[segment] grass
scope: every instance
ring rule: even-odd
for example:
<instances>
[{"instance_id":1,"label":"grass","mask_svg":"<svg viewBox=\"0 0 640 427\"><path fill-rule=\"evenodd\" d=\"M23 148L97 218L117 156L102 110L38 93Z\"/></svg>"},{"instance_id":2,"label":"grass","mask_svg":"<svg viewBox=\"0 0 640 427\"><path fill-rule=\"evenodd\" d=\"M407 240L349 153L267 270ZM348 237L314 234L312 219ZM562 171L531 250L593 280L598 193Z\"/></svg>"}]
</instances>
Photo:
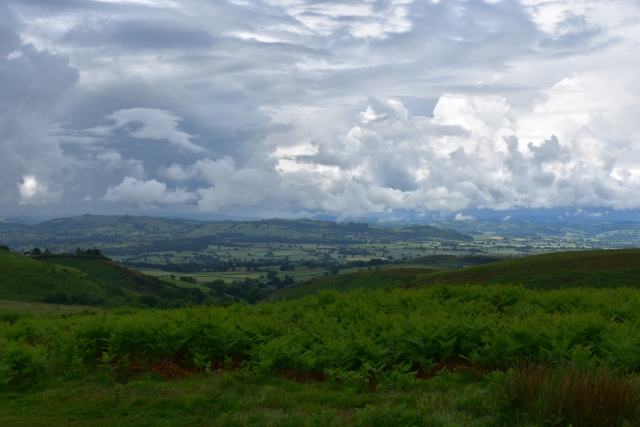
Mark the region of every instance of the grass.
<instances>
[{"instance_id":1,"label":"grass","mask_svg":"<svg viewBox=\"0 0 640 427\"><path fill-rule=\"evenodd\" d=\"M158 292L162 290L162 286L158 280L144 274L135 270L108 260L87 258L71 256L50 256L42 259L45 261L79 270L90 276L94 277L111 284L137 292L144 293Z\"/></svg>"},{"instance_id":2,"label":"grass","mask_svg":"<svg viewBox=\"0 0 640 427\"><path fill-rule=\"evenodd\" d=\"M32 317L36 316L51 317L72 314L82 313L86 310L97 312L103 312L103 309L89 306L76 306L53 304L0 300L0 320L3 320L3 316L10 316L11 318L22 317Z\"/></svg>"},{"instance_id":3,"label":"grass","mask_svg":"<svg viewBox=\"0 0 640 427\"><path fill-rule=\"evenodd\" d=\"M429 379L417 380L408 385L373 391L367 388L356 389L341 381L324 381L303 376L293 377L287 371L268 376L253 377L245 371L218 371L208 375L191 375L171 381L153 372L130 376L115 376L104 372L79 378L73 376L44 383L26 393L0 393L0 416L3 426L58 426L69 425L108 426L276 426L485 427L508 426L610 427L623 426L632 427L640 425L640 418L633 412L639 398L638 383L604 368L585 371L570 365L521 365L505 374L497 370L482 376L473 368L442 369ZM568 411L573 408L580 409L576 417ZM590 372L596 375L585 381ZM586 389L586 393L575 392Z\"/></svg>"},{"instance_id":4,"label":"grass","mask_svg":"<svg viewBox=\"0 0 640 427\"><path fill-rule=\"evenodd\" d=\"M110 284L76 269L55 264L37 261L28 257L0 250L0 299L20 301L29 301L49 295L64 293L69 296L78 295L85 296L89 301L93 301L100 305L107 303L118 303L127 295L121 288Z\"/></svg>"},{"instance_id":5,"label":"grass","mask_svg":"<svg viewBox=\"0 0 640 427\"><path fill-rule=\"evenodd\" d=\"M27 394L0 394L0 416L3 426L55 426L70 425L69 419L74 419L73 425L102 426L261 426L358 426L491 427L497 425L496 403L487 397L488 381L475 381L476 372L470 370L463 373L450 373L445 371L429 381L420 381L408 389L389 389L374 393L368 390L357 391L338 382L297 382L277 375L252 379L242 372L218 372L208 376L200 375L170 382L159 376L145 375L118 381L113 377L101 374L81 379L67 379L47 384Z\"/></svg>"},{"instance_id":6,"label":"grass","mask_svg":"<svg viewBox=\"0 0 640 427\"><path fill-rule=\"evenodd\" d=\"M447 267L451 268L454 267L459 267L460 265L469 266L492 263L495 262L503 261L506 257L491 255L467 255L463 256L449 255L440 254L442 255L428 255L422 256L406 261L409 264L420 264L432 266Z\"/></svg>"},{"instance_id":7,"label":"grass","mask_svg":"<svg viewBox=\"0 0 640 427\"><path fill-rule=\"evenodd\" d=\"M362 288L375 288L388 289L405 286L414 283L418 278L434 271L426 268L417 268L382 268L378 270L361 271L319 278L293 285L271 295L268 300L274 301L300 298L311 294L315 294L324 290L335 289L341 292Z\"/></svg>"},{"instance_id":8,"label":"grass","mask_svg":"<svg viewBox=\"0 0 640 427\"><path fill-rule=\"evenodd\" d=\"M442 282L463 284L470 283L487 283L520 284L529 287L554 288L576 286L601 287L631 286L637 288L640 284L640 249L620 249L618 250L588 251L576 251L537 255L452 271L438 272L429 276L421 277L415 284L426 285Z\"/></svg>"},{"instance_id":9,"label":"grass","mask_svg":"<svg viewBox=\"0 0 640 427\"><path fill-rule=\"evenodd\" d=\"M334 288L341 291L359 288L383 288L428 286L440 283L459 284L517 284L532 288L544 288L549 289L579 286L594 288L618 287L623 286L640 287L640 249L618 249L620 250L578 251L545 254L507 260L473 267L431 271L423 269L406 270L392 269L384 269L341 276L332 276L309 281L282 290L272 295L270 299L292 299L319 292L324 289Z\"/></svg>"}]
</instances>

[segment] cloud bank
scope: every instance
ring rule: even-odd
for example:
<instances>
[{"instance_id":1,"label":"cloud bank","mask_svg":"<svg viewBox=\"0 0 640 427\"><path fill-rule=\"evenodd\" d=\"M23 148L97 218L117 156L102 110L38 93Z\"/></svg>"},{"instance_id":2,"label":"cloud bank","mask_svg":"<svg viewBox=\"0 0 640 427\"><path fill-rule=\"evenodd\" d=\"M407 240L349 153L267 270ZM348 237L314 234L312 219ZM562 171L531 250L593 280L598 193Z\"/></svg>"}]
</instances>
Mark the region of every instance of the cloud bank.
<instances>
[{"instance_id":1,"label":"cloud bank","mask_svg":"<svg viewBox=\"0 0 640 427\"><path fill-rule=\"evenodd\" d=\"M635 75L640 60L633 54L640 42L640 4L620 0L605 4L588 0L557 1L414 1L408 0L332 2L299 0L246 2L190 0L179 2L154 0L76 2L9 0L0 9L0 207L8 215L40 210L52 215L91 212L134 212L221 213L256 216L326 214L350 217L406 211L443 214L462 221L471 217L462 211L571 208L579 212L593 208L640 209L640 124L635 117L640 105L640 85Z\"/></svg>"}]
</instances>

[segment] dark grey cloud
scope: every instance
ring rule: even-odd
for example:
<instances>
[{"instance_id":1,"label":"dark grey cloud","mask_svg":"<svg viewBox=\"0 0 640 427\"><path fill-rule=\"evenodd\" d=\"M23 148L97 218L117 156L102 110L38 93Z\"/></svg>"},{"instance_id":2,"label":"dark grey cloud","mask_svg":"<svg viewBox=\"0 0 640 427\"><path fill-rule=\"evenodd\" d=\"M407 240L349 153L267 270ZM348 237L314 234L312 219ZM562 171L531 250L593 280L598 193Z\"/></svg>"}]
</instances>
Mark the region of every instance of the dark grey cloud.
<instances>
[{"instance_id":1,"label":"dark grey cloud","mask_svg":"<svg viewBox=\"0 0 640 427\"><path fill-rule=\"evenodd\" d=\"M94 21L88 20L78 24L66 32L61 42L66 44L81 47L101 46L106 49L117 47L122 49L138 51L143 50L162 51L162 50L210 48L214 46L215 40L213 35L202 29L195 29L189 25L189 22L177 22L164 18L149 21L142 18L137 18L124 21Z\"/></svg>"},{"instance_id":2,"label":"dark grey cloud","mask_svg":"<svg viewBox=\"0 0 640 427\"><path fill-rule=\"evenodd\" d=\"M33 45L21 42L15 15L5 8L0 8L0 37L2 49L0 53L0 153L0 180L3 184L0 190L0 197L6 209L22 204L45 204L59 201L71 176L74 159L65 157L56 140L48 136L47 127L63 114L64 102L80 77L78 71L69 65L68 58L37 50Z\"/></svg>"}]
</instances>

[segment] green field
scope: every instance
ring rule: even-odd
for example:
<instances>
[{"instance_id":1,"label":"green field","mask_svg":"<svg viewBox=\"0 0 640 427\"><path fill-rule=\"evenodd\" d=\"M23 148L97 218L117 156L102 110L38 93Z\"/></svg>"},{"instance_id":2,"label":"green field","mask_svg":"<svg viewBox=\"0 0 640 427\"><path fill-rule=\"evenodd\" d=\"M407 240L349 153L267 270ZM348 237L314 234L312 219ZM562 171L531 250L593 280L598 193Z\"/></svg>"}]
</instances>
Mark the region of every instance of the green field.
<instances>
[{"instance_id":1,"label":"green field","mask_svg":"<svg viewBox=\"0 0 640 427\"><path fill-rule=\"evenodd\" d=\"M130 264L147 263L140 268L160 268L156 265L197 262L205 257L214 257L218 263L238 263L257 262L270 265L287 260L300 265L307 261L343 264L359 260L367 261L372 258L407 261L426 255L455 255L487 254L516 257L567 250L637 247L640 243L637 223L590 222L586 223L542 223L527 221L484 222L480 221L443 221L431 224L399 224L383 226L360 223L341 223L305 220L212 221L124 216L85 215L71 218L60 218L36 225L4 224L2 241L16 251L27 251L35 247L48 248L54 253L74 253L77 247L97 247L116 261Z\"/></svg>"},{"instance_id":2,"label":"green field","mask_svg":"<svg viewBox=\"0 0 640 427\"><path fill-rule=\"evenodd\" d=\"M51 263L38 261L24 256L0 250L0 299L20 301L30 301L35 299L63 293L69 297L76 296L80 297L92 305L121 304L128 295L122 288L108 283L74 268L67 267Z\"/></svg>"},{"instance_id":3,"label":"green field","mask_svg":"<svg viewBox=\"0 0 640 427\"><path fill-rule=\"evenodd\" d=\"M167 271L155 269L144 269L138 269L138 271L147 275L158 277L181 286L189 285L177 280L172 280L170 276L173 275L177 277L184 276L194 277L200 283L208 283L217 279L221 279L229 283L235 280L243 280L248 277L252 279L258 279L266 275L267 271L250 272L244 271L212 272L184 273ZM298 267L294 271L278 272L280 276L289 275L295 278L296 281L302 281L311 279L322 276L327 271L324 269L310 269L306 267Z\"/></svg>"}]
</instances>

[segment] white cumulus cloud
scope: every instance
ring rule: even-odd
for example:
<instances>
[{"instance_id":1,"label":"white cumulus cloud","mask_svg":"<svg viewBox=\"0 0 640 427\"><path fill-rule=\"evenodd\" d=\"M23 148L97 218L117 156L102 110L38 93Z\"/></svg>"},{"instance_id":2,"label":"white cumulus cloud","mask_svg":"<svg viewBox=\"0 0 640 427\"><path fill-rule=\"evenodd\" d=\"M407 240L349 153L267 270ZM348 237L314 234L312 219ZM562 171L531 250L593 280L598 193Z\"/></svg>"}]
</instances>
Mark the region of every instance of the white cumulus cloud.
<instances>
[{"instance_id":1,"label":"white cumulus cloud","mask_svg":"<svg viewBox=\"0 0 640 427\"><path fill-rule=\"evenodd\" d=\"M136 204L146 207L152 207L158 205L166 205L188 203L195 199L194 195L182 189L168 190L166 184L155 180L138 180L132 177L127 177L117 186L109 187L103 199L110 202L118 202L130 204Z\"/></svg>"}]
</instances>

